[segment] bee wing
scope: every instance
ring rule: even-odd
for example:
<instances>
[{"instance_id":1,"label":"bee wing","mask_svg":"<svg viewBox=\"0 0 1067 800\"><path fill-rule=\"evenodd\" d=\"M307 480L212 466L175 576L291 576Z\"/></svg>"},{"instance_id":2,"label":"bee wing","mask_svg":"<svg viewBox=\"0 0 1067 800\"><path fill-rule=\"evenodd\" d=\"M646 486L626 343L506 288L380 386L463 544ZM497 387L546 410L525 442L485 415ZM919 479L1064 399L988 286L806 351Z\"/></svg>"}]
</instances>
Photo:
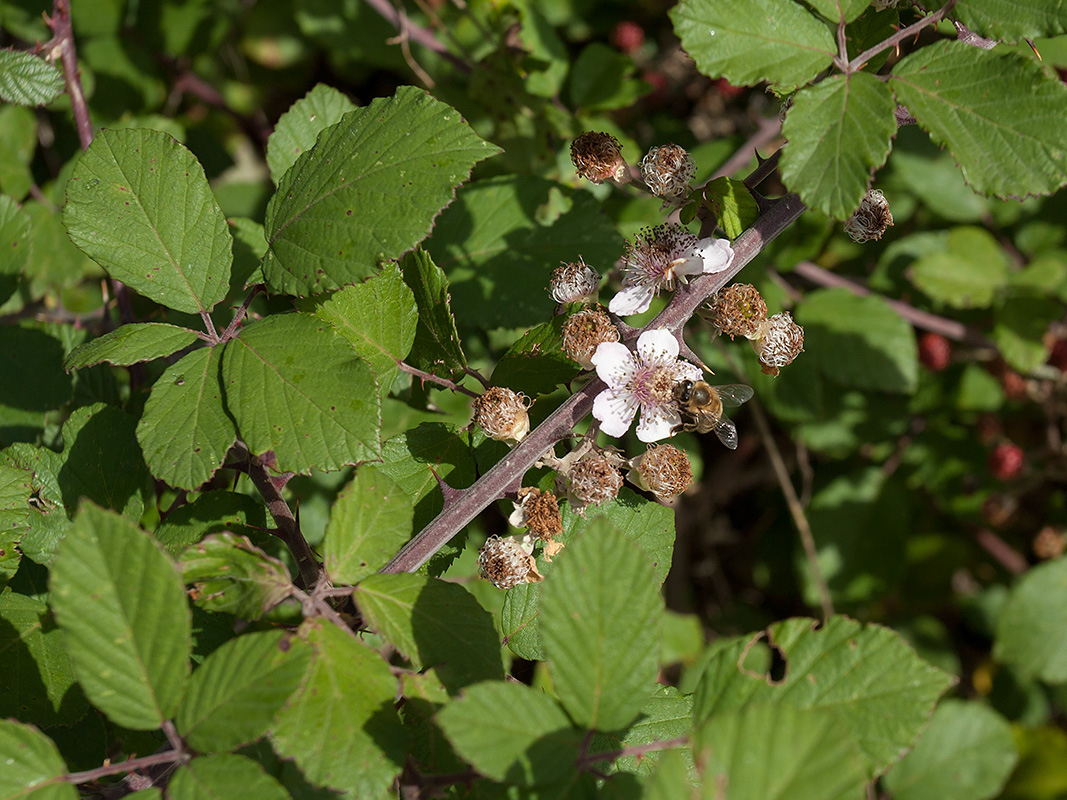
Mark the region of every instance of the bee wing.
<instances>
[{"instance_id":1,"label":"bee wing","mask_svg":"<svg viewBox=\"0 0 1067 800\"><path fill-rule=\"evenodd\" d=\"M715 388L719 395L724 406L731 407L739 406L753 397L754 393L753 389L746 385L734 384L728 385L716 386Z\"/></svg>"},{"instance_id":2,"label":"bee wing","mask_svg":"<svg viewBox=\"0 0 1067 800\"><path fill-rule=\"evenodd\" d=\"M738 444L738 436L735 424L725 417L721 417L719 421L714 428L714 432L723 445L732 450L737 448Z\"/></svg>"}]
</instances>

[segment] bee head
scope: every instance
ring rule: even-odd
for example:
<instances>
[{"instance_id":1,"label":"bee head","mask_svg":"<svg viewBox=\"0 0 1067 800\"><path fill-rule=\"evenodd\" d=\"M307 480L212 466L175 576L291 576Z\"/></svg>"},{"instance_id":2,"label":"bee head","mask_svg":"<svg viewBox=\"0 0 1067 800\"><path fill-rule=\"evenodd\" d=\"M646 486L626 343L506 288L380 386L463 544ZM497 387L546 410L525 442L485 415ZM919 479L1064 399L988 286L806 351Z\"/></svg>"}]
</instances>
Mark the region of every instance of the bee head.
<instances>
[{"instance_id":1,"label":"bee head","mask_svg":"<svg viewBox=\"0 0 1067 800\"><path fill-rule=\"evenodd\" d=\"M673 392L675 400L681 403L687 403L689 402L693 385L693 381L687 379L677 383L674 388Z\"/></svg>"}]
</instances>

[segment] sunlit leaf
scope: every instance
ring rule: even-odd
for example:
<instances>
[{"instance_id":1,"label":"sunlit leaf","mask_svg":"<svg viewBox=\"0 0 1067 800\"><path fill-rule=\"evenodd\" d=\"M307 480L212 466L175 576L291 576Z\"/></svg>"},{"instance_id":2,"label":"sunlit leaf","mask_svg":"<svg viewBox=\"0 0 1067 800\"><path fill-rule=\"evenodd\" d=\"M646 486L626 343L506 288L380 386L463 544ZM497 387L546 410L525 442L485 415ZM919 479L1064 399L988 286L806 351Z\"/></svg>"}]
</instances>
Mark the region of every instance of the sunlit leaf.
<instances>
[{"instance_id":1,"label":"sunlit leaf","mask_svg":"<svg viewBox=\"0 0 1067 800\"><path fill-rule=\"evenodd\" d=\"M267 143L267 161L272 180L277 186L286 172L297 160L300 155L312 147L321 131L339 122L344 114L358 107L347 96L337 89L317 83L305 96L295 102L277 121Z\"/></svg>"}]
</instances>

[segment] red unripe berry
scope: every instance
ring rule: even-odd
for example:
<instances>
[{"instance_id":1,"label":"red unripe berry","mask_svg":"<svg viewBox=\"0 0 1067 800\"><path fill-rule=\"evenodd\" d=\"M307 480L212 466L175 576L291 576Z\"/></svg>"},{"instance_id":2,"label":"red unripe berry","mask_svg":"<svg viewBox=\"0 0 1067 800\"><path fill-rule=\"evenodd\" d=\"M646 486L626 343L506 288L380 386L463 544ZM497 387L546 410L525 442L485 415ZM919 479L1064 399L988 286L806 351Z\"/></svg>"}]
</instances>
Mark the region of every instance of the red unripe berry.
<instances>
[{"instance_id":1,"label":"red unripe berry","mask_svg":"<svg viewBox=\"0 0 1067 800\"><path fill-rule=\"evenodd\" d=\"M920 337L918 343L918 356L921 363L930 371L939 372L947 368L950 364L952 347L948 339L942 335L932 332L925 332Z\"/></svg>"},{"instance_id":2,"label":"red unripe berry","mask_svg":"<svg viewBox=\"0 0 1067 800\"><path fill-rule=\"evenodd\" d=\"M1009 441L996 446L990 454L987 463L988 468L993 477L1002 481L1012 480L1022 472L1025 463L1025 459L1022 449Z\"/></svg>"},{"instance_id":3,"label":"red unripe berry","mask_svg":"<svg viewBox=\"0 0 1067 800\"><path fill-rule=\"evenodd\" d=\"M1062 372L1067 373L1067 339L1059 339L1053 344L1049 358L1048 363Z\"/></svg>"},{"instance_id":4,"label":"red unripe berry","mask_svg":"<svg viewBox=\"0 0 1067 800\"><path fill-rule=\"evenodd\" d=\"M630 54L641 47L645 39L644 29L638 23L631 21L622 21L617 23L610 36L611 43L620 51L625 54Z\"/></svg>"},{"instance_id":5,"label":"red unripe berry","mask_svg":"<svg viewBox=\"0 0 1067 800\"><path fill-rule=\"evenodd\" d=\"M727 99L731 99L739 95L745 91L745 87L740 87L732 85L724 78L720 78L715 81L715 87L720 95Z\"/></svg>"},{"instance_id":6,"label":"red unripe berry","mask_svg":"<svg viewBox=\"0 0 1067 800\"><path fill-rule=\"evenodd\" d=\"M1001 376L1001 382L1002 388L1006 397L1013 400L1019 400L1027 397L1027 386L1025 378L1014 370L1006 369Z\"/></svg>"},{"instance_id":7,"label":"red unripe berry","mask_svg":"<svg viewBox=\"0 0 1067 800\"><path fill-rule=\"evenodd\" d=\"M644 103L651 108L655 108L663 105L668 99L668 80L662 73L652 70L645 70L640 78L652 87L652 91L643 98Z\"/></svg>"},{"instance_id":8,"label":"red unripe berry","mask_svg":"<svg viewBox=\"0 0 1067 800\"><path fill-rule=\"evenodd\" d=\"M975 429L979 441L983 444L988 445L1001 436L1001 427L999 421L995 415L991 414L983 414L976 420Z\"/></svg>"}]
</instances>

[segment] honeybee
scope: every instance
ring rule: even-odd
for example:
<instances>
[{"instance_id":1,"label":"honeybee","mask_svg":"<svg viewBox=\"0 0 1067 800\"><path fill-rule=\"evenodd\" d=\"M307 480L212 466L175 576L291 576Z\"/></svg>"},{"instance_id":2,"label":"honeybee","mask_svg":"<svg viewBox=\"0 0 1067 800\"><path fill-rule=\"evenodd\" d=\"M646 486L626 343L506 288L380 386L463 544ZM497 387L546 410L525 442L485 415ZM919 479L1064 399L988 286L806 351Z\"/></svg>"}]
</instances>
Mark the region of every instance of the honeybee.
<instances>
[{"instance_id":1,"label":"honeybee","mask_svg":"<svg viewBox=\"0 0 1067 800\"><path fill-rule=\"evenodd\" d=\"M738 441L736 427L723 413L724 407L734 407L739 406L750 399L754 393L751 387L740 384L713 386L702 380L695 381L683 380L675 385L673 393L682 421L675 429L700 433L714 432L720 441L729 449L737 449Z\"/></svg>"}]
</instances>

